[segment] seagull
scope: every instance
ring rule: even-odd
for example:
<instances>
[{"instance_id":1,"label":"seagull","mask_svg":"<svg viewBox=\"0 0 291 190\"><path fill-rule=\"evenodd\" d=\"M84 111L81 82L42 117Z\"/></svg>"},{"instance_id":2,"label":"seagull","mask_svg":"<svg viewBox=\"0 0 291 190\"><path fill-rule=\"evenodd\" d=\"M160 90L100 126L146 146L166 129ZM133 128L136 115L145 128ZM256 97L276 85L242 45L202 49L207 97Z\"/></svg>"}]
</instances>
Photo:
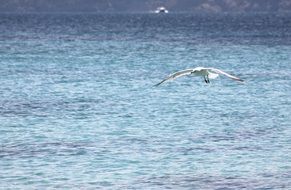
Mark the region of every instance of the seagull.
<instances>
[{"instance_id":1,"label":"seagull","mask_svg":"<svg viewBox=\"0 0 291 190\"><path fill-rule=\"evenodd\" d=\"M239 82L243 82L243 80L235 76L229 74L219 69L214 68L196 67L197 68L193 68L179 71L169 75L169 76L154 86L158 86L165 82L169 80L173 80L182 76L191 75L204 77L205 84L206 83L210 83L210 80L208 79L214 79L218 77L219 75L220 74L228 77Z\"/></svg>"}]
</instances>

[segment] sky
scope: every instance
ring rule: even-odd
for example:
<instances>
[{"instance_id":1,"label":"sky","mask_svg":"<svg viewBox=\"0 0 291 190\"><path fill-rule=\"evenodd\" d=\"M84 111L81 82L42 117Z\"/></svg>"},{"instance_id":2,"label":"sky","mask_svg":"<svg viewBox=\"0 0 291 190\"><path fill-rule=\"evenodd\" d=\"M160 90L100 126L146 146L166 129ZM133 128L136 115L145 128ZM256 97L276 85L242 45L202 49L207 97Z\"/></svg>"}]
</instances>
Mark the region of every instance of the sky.
<instances>
[{"instance_id":1,"label":"sky","mask_svg":"<svg viewBox=\"0 0 291 190\"><path fill-rule=\"evenodd\" d=\"M98 12L149 12L154 10L159 6L164 6L171 12L208 12L212 13L223 12L291 12L291 0L0 0L0 12L19 12L21 13L32 12Z\"/></svg>"}]
</instances>

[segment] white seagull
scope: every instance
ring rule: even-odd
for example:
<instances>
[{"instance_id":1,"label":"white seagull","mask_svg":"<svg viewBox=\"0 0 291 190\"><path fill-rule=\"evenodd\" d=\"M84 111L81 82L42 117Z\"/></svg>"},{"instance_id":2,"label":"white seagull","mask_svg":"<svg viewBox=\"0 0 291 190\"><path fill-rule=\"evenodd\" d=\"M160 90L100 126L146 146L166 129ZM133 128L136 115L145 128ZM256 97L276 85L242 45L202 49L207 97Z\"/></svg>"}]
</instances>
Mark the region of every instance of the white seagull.
<instances>
[{"instance_id":1,"label":"white seagull","mask_svg":"<svg viewBox=\"0 0 291 190\"><path fill-rule=\"evenodd\" d=\"M179 71L174 73L170 75L166 78L154 86L158 86L163 83L169 80L173 80L182 76L191 75L204 77L204 81L207 83L211 83L209 79L214 79L218 77L220 75L218 74L224 75L234 80L241 82L243 82L243 80L235 76L229 74L221 70L214 68L209 68L199 67L195 67L197 68L188 69Z\"/></svg>"}]
</instances>

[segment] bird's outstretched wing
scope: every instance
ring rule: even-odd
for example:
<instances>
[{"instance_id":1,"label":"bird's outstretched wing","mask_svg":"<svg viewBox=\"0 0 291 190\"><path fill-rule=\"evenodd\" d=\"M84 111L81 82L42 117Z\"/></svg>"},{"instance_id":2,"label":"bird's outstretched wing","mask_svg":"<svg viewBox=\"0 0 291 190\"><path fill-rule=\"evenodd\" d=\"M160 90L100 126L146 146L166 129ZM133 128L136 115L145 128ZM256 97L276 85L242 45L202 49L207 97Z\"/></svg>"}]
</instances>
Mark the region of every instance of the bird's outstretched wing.
<instances>
[{"instance_id":1,"label":"bird's outstretched wing","mask_svg":"<svg viewBox=\"0 0 291 190\"><path fill-rule=\"evenodd\" d=\"M224 75L232 79L240 82L244 82L245 81L235 76L229 74L221 70L214 68L207 68L208 70L215 73Z\"/></svg>"},{"instance_id":2,"label":"bird's outstretched wing","mask_svg":"<svg viewBox=\"0 0 291 190\"><path fill-rule=\"evenodd\" d=\"M171 80L173 80L177 78L182 76L189 75L192 73L194 69L188 69L180 71L174 73L170 75L166 78L157 84L153 86L158 86L166 81Z\"/></svg>"}]
</instances>

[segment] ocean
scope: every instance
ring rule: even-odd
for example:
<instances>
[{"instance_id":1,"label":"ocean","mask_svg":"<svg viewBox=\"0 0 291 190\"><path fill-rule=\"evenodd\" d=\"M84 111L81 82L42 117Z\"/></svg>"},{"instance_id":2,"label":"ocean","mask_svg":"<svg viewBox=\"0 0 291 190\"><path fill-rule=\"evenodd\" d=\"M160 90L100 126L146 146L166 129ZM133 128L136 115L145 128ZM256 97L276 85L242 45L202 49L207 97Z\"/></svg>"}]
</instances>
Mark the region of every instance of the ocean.
<instances>
[{"instance_id":1,"label":"ocean","mask_svg":"<svg viewBox=\"0 0 291 190\"><path fill-rule=\"evenodd\" d=\"M219 190L226 189L290 189L291 183L291 15L270 13L232 14L81 14L0 14L0 189L163 189ZM243 79L245 83L239 83L223 76L206 84L202 78L185 76L156 87L153 86L173 72L199 66L218 68Z\"/></svg>"}]
</instances>

